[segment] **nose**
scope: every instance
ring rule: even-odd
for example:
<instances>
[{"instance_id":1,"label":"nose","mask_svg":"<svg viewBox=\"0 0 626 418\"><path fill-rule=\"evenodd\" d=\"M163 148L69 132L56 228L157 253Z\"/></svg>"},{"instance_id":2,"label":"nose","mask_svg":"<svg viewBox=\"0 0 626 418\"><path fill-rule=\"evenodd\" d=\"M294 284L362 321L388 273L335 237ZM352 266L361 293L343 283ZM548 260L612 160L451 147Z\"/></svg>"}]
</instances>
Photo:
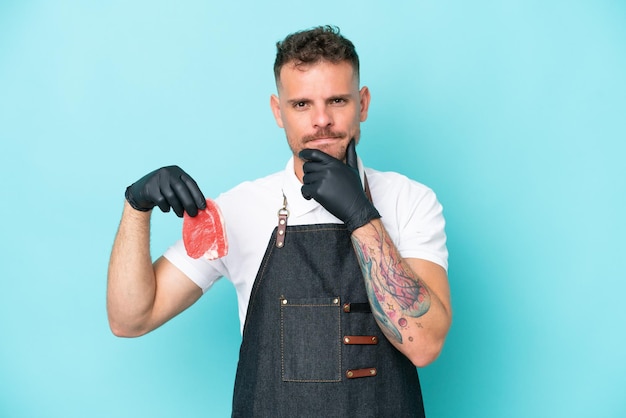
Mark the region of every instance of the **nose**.
<instances>
[{"instance_id":1,"label":"nose","mask_svg":"<svg viewBox=\"0 0 626 418\"><path fill-rule=\"evenodd\" d=\"M331 111L327 106L319 106L314 108L314 110L312 113L312 123L313 127L318 129L325 128L329 127L333 125L333 119Z\"/></svg>"}]
</instances>

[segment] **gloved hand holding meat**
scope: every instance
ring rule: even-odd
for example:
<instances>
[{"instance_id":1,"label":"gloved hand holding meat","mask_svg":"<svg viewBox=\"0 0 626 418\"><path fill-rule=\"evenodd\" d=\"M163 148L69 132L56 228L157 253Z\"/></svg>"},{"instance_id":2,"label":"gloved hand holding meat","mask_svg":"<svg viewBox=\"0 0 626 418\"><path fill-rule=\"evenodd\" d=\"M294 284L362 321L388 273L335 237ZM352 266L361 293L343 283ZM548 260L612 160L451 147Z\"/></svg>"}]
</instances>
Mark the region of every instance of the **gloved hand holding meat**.
<instances>
[{"instance_id":1,"label":"gloved hand holding meat","mask_svg":"<svg viewBox=\"0 0 626 418\"><path fill-rule=\"evenodd\" d=\"M178 217L183 217L184 211L193 217L197 215L198 211L206 208L206 201L196 182L187 173L177 166L167 166L156 170L148 174L127 188L125 196L130 205L137 210L147 212L157 206L164 212L169 212L171 207Z\"/></svg>"}]
</instances>

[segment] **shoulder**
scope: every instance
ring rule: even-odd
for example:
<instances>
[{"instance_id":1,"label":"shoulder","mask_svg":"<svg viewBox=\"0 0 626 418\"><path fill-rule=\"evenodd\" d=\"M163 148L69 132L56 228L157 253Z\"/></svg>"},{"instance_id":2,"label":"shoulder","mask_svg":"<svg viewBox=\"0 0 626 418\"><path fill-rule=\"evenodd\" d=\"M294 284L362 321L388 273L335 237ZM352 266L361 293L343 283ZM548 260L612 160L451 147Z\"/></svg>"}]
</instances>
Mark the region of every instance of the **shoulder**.
<instances>
[{"instance_id":1,"label":"shoulder","mask_svg":"<svg viewBox=\"0 0 626 418\"><path fill-rule=\"evenodd\" d=\"M374 204L380 213L386 226L391 230L395 230L399 235L403 230L430 229L428 228L442 229L444 224L443 209L435 193L431 188L404 175L394 172L381 172L368 169L366 172L371 191L372 199Z\"/></svg>"},{"instance_id":2,"label":"shoulder","mask_svg":"<svg viewBox=\"0 0 626 418\"><path fill-rule=\"evenodd\" d=\"M258 204L272 198L276 193L280 194L280 191L283 179L283 172L278 172L255 180L249 181L244 181L231 189L219 195L216 200L220 206L247 204L254 203Z\"/></svg>"},{"instance_id":3,"label":"shoulder","mask_svg":"<svg viewBox=\"0 0 626 418\"><path fill-rule=\"evenodd\" d=\"M283 173L279 172L251 181L246 181L221 194L215 199L224 217L228 232L234 237L239 234L248 235L255 231L268 235L275 222L275 216L282 202L282 187Z\"/></svg>"},{"instance_id":4,"label":"shoulder","mask_svg":"<svg viewBox=\"0 0 626 418\"><path fill-rule=\"evenodd\" d=\"M428 186L399 173L390 171L384 172L369 168L365 169L370 189L372 193L373 199L382 201L380 203L389 202L418 202L424 199L429 200L436 199L434 191Z\"/></svg>"},{"instance_id":5,"label":"shoulder","mask_svg":"<svg viewBox=\"0 0 626 418\"><path fill-rule=\"evenodd\" d=\"M382 221L395 244L403 257L422 259L434 262L447 270L447 260L448 254L446 245L445 222L442 206L431 188L404 175L394 172L381 172L374 170L366 169L367 176L374 204L382 216Z\"/></svg>"}]
</instances>

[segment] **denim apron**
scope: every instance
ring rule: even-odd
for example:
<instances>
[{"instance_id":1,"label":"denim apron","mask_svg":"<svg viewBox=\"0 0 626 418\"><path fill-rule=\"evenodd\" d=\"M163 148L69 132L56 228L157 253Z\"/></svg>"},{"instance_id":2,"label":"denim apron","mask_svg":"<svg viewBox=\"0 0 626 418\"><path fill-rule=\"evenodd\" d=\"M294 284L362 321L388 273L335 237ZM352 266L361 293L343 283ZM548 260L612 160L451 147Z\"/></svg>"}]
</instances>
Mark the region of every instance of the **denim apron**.
<instances>
[{"instance_id":1,"label":"denim apron","mask_svg":"<svg viewBox=\"0 0 626 418\"><path fill-rule=\"evenodd\" d=\"M361 271L345 225L329 224L286 226L288 212L283 208L283 214L279 211L279 225L273 232L251 292L235 381L232 417L424 417L420 385L416 368L408 359L390 344L377 325L370 309Z\"/></svg>"}]
</instances>

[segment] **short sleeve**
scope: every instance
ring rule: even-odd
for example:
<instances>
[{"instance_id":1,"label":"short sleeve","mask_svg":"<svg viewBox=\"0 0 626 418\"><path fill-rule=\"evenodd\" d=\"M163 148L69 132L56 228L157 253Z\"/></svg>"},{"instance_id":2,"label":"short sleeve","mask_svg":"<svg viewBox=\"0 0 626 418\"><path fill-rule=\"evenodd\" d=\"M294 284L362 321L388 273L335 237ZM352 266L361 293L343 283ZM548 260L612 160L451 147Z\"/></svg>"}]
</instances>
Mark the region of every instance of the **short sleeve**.
<instances>
[{"instance_id":1,"label":"short sleeve","mask_svg":"<svg viewBox=\"0 0 626 418\"><path fill-rule=\"evenodd\" d=\"M414 258L423 259L438 264L447 271L448 265L448 251L446 245L445 220L442 207L433 190L427 186L398 173L392 172L384 172L368 169L367 174L372 193L373 202L382 216L382 222L403 258Z\"/></svg>"},{"instance_id":2,"label":"short sleeve","mask_svg":"<svg viewBox=\"0 0 626 418\"><path fill-rule=\"evenodd\" d=\"M184 247L183 241L179 240L165 251L163 256L201 288L203 292L208 291L217 280L223 276L223 267L220 260L209 261L203 258L195 259L188 256Z\"/></svg>"},{"instance_id":3,"label":"short sleeve","mask_svg":"<svg viewBox=\"0 0 626 418\"><path fill-rule=\"evenodd\" d=\"M419 258L433 262L441 266L447 271L448 265L448 252L446 244L445 222L442 206L433 190L419 183L409 181L400 196L400 200L397 209L399 238L397 244L398 249L404 258Z\"/></svg>"}]
</instances>

